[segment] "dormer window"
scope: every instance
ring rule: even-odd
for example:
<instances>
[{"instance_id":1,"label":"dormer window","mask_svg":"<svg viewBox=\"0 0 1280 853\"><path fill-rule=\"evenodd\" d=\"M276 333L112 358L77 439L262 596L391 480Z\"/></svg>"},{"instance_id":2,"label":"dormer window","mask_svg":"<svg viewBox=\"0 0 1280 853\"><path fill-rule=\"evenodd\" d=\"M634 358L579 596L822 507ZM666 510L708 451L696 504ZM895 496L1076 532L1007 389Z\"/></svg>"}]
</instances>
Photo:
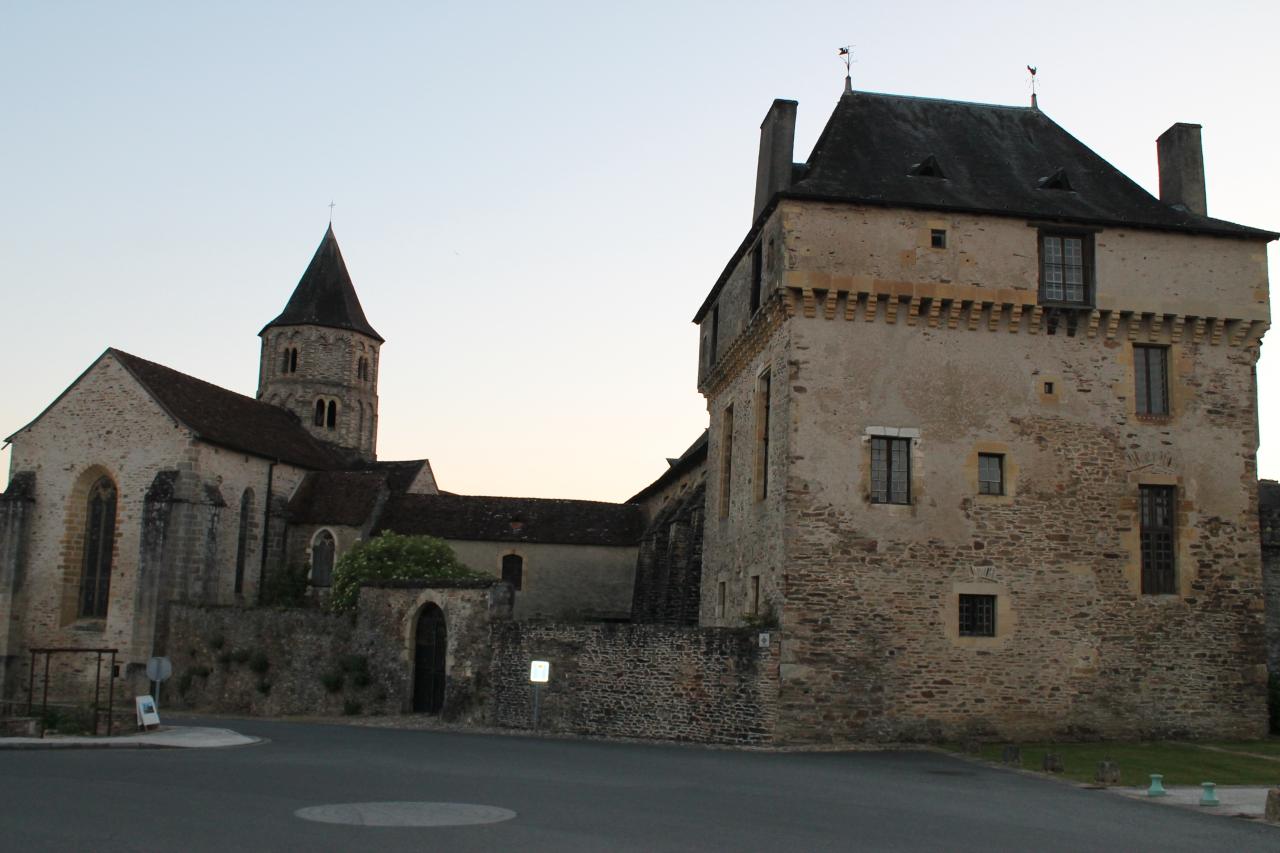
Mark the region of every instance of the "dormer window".
<instances>
[{"instance_id":1,"label":"dormer window","mask_svg":"<svg viewBox=\"0 0 1280 853\"><path fill-rule=\"evenodd\" d=\"M946 177L935 156L930 155L922 161L913 165L909 171L910 175L918 177L928 177L932 178L945 179Z\"/></svg>"},{"instance_id":2,"label":"dormer window","mask_svg":"<svg viewBox=\"0 0 1280 853\"><path fill-rule=\"evenodd\" d=\"M1042 177L1038 182L1037 186L1041 189L1057 190L1070 192L1074 192L1067 175L1065 169L1060 168L1048 177Z\"/></svg>"}]
</instances>

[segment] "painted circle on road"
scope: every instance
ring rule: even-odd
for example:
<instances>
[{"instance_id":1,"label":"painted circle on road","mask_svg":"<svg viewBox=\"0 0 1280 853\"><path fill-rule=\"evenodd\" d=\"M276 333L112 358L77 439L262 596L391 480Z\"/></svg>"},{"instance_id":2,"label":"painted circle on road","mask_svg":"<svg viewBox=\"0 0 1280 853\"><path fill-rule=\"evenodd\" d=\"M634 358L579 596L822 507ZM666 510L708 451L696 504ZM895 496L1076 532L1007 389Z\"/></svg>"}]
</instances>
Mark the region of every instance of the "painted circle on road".
<instances>
[{"instance_id":1,"label":"painted circle on road","mask_svg":"<svg viewBox=\"0 0 1280 853\"><path fill-rule=\"evenodd\" d=\"M295 816L307 820L326 823L386 827L430 827L476 825L500 822L516 817L516 812L499 807L477 804L434 802L367 802L323 805L302 808L295 811Z\"/></svg>"}]
</instances>

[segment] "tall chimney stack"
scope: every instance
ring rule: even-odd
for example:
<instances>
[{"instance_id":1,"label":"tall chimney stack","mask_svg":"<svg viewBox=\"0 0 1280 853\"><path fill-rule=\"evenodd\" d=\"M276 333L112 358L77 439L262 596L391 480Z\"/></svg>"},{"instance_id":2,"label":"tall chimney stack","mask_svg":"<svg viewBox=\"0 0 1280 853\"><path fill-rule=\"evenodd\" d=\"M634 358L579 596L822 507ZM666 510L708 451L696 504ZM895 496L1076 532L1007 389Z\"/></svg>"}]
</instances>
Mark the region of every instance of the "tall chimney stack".
<instances>
[{"instance_id":1,"label":"tall chimney stack","mask_svg":"<svg viewBox=\"0 0 1280 853\"><path fill-rule=\"evenodd\" d=\"M1157 139L1159 174L1159 192L1161 201L1173 205L1181 205L1191 212L1201 215L1207 215L1206 193L1201 135L1201 125L1180 122L1173 125Z\"/></svg>"},{"instance_id":2,"label":"tall chimney stack","mask_svg":"<svg viewBox=\"0 0 1280 853\"><path fill-rule=\"evenodd\" d=\"M797 101L777 99L773 103L760 127L761 132L753 217L753 223L776 192L787 188L791 182L794 139L797 109Z\"/></svg>"}]
</instances>

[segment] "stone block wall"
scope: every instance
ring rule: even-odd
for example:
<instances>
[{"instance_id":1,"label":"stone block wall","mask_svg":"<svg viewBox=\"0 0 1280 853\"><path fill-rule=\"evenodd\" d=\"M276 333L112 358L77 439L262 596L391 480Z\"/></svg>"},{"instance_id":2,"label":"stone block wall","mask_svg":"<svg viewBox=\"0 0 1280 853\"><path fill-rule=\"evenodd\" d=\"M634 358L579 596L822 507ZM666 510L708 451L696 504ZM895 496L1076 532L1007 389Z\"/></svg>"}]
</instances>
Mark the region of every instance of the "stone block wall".
<instances>
[{"instance_id":1,"label":"stone block wall","mask_svg":"<svg viewBox=\"0 0 1280 853\"><path fill-rule=\"evenodd\" d=\"M530 660L550 661L550 682L541 689L540 726L542 730L606 736L650 738L712 743L764 744L772 741L776 717L778 655L776 643L762 648L756 631L687 628L657 625L581 625L558 623L510 622L493 625L493 723L506 727L531 728L532 688L529 681Z\"/></svg>"},{"instance_id":2,"label":"stone block wall","mask_svg":"<svg viewBox=\"0 0 1280 853\"><path fill-rule=\"evenodd\" d=\"M175 605L170 608L169 656L173 664L173 677L162 690L161 707L259 715L339 715L345 713L394 713L401 710L393 679L376 668L376 662L363 655L355 642L355 626L351 617L306 609L211 607Z\"/></svg>"},{"instance_id":3,"label":"stone block wall","mask_svg":"<svg viewBox=\"0 0 1280 853\"><path fill-rule=\"evenodd\" d=\"M697 625L699 617L703 538L705 511L705 482L700 482L663 506L646 529L640 541L632 603L632 620L639 623L658 623L678 625Z\"/></svg>"},{"instance_id":4,"label":"stone block wall","mask_svg":"<svg viewBox=\"0 0 1280 853\"><path fill-rule=\"evenodd\" d=\"M1272 480L1260 480L1259 485L1259 510L1263 568L1263 582L1266 605L1265 616L1268 670L1273 675L1280 675L1280 484Z\"/></svg>"}]
</instances>

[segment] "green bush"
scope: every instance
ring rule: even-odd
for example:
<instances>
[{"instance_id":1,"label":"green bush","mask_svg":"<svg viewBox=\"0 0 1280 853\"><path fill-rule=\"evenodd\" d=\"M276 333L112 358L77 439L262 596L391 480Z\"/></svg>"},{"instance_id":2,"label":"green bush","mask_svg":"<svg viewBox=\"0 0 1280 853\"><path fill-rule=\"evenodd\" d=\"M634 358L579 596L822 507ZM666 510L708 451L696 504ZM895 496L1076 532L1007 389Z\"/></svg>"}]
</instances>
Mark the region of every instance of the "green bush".
<instances>
[{"instance_id":1,"label":"green bush","mask_svg":"<svg viewBox=\"0 0 1280 853\"><path fill-rule=\"evenodd\" d=\"M260 602L263 606L276 607L301 607L307 605L308 567L304 565L294 565L275 570L266 575L260 595Z\"/></svg>"},{"instance_id":2,"label":"green bush","mask_svg":"<svg viewBox=\"0 0 1280 853\"><path fill-rule=\"evenodd\" d=\"M458 560L451 547L445 541L432 537L385 533L368 541L359 543L339 560L334 568L332 590L328 605L336 612L353 612L357 605L360 585L364 582L378 580L459 580L484 579L488 576L474 572Z\"/></svg>"},{"instance_id":3,"label":"green bush","mask_svg":"<svg viewBox=\"0 0 1280 853\"><path fill-rule=\"evenodd\" d=\"M341 691L344 683L344 678L341 672L330 671L321 675L321 682L328 693L335 693Z\"/></svg>"},{"instance_id":4,"label":"green bush","mask_svg":"<svg viewBox=\"0 0 1280 853\"><path fill-rule=\"evenodd\" d=\"M270 665L266 654L260 650L254 652L249 660L249 669L256 674L261 675L267 672Z\"/></svg>"}]
</instances>

